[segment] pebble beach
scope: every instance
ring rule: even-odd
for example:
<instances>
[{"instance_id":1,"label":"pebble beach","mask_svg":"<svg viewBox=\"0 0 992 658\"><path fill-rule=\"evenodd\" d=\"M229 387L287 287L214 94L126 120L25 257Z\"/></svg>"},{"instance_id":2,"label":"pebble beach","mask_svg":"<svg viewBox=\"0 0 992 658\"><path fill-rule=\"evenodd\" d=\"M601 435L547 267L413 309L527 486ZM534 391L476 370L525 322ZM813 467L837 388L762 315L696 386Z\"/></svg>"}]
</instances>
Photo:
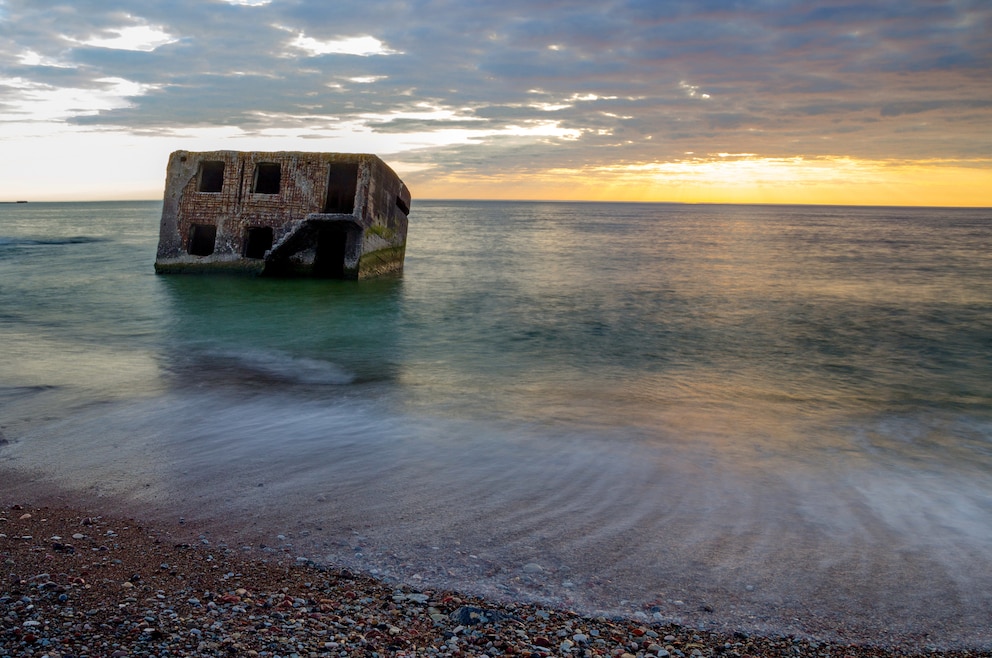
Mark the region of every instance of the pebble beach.
<instances>
[{"instance_id":1,"label":"pebble beach","mask_svg":"<svg viewBox=\"0 0 992 658\"><path fill-rule=\"evenodd\" d=\"M149 527L134 519L102 516L92 510L34 506L7 502L0 511L0 558L3 580L0 590L0 657L64 658L150 656L244 656L272 658L307 658L321 656L607 656L615 658L655 657L744 657L991 656L987 651L943 651L857 644L834 644L796 637L760 637L739 632L726 634L624 618L584 617L569 610L488 601L450 591L418 590L341 569L329 568L283 551L231 546L193 535Z\"/></svg>"}]
</instances>

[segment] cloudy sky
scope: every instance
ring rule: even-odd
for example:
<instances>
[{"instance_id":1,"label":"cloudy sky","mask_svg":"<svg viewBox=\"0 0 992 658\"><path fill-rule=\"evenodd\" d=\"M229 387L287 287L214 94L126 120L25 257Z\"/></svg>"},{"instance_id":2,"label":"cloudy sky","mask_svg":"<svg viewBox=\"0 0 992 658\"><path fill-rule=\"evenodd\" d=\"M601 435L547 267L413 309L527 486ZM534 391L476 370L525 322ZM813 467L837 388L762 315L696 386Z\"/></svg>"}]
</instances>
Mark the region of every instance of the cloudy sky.
<instances>
[{"instance_id":1,"label":"cloudy sky","mask_svg":"<svg viewBox=\"0 0 992 658\"><path fill-rule=\"evenodd\" d=\"M407 0L0 0L0 200L160 199L169 152L179 149L291 150L373 152L384 158L410 186L415 198L468 198L841 203L992 206L992 3L987 0L798 0Z\"/></svg>"}]
</instances>

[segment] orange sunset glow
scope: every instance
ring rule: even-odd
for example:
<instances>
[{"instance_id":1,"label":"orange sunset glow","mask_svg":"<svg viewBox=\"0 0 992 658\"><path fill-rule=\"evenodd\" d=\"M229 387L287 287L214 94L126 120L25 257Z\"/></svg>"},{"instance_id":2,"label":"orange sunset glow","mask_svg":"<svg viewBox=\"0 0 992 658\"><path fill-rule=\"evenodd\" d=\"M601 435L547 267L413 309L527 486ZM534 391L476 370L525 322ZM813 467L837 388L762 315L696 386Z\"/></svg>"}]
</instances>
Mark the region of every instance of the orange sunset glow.
<instances>
[{"instance_id":1,"label":"orange sunset glow","mask_svg":"<svg viewBox=\"0 0 992 658\"><path fill-rule=\"evenodd\" d=\"M967 167L927 162L878 162L836 158L809 161L798 158L789 160L745 157L741 158L635 165L612 165L582 169L561 169L537 172L530 178L515 181L451 177L445 180L427 182L425 191L431 198L459 198L459 190L476 189L482 198L500 199L569 200L648 202L949 206L983 207L992 205L992 168Z\"/></svg>"}]
</instances>

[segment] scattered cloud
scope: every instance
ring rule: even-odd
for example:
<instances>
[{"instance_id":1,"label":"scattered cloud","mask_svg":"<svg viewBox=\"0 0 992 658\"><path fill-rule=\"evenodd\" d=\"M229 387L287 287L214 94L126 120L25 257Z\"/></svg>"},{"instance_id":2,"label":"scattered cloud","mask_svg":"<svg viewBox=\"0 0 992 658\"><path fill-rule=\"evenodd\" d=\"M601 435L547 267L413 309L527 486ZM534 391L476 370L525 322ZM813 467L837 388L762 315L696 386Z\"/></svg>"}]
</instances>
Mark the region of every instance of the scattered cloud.
<instances>
[{"instance_id":1,"label":"scattered cloud","mask_svg":"<svg viewBox=\"0 0 992 658\"><path fill-rule=\"evenodd\" d=\"M160 27L154 27L147 25L136 25L105 30L114 36L92 37L80 43L93 47L148 52L154 51L158 47L178 41Z\"/></svg>"},{"instance_id":2,"label":"scattered cloud","mask_svg":"<svg viewBox=\"0 0 992 658\"><path fill-rule=\"evenodd\" d=\"M690 84L684 81L680 81L679 86L688 97L693 98L698 98L702 100L710 99L711 97L709 94L701 92L699 86Z\"/></svg>"},{"instance_id":3,"label":"scattered cloud","mask_svg":"<svg viewBox=\"0 0 992 658\"><path fill-rule=\"evenodd\" d=\"M53 57L48 57L32 50L27 50L18 54L18 63L28 67L44 67L67 68L73 68L70 63L63 62Z\"/></svg>"},{"instance_id":4,"label":"scattered cloud","mask_svg":"<svg viewBox=\"0 0 992 658\"><path fill-rule=\"evenodd\" d=\"M804 171L851 162L925 161L938 168L949 162L986 162L992 150L992 4L982 1L874 3L845 0L764 2L607 0L567 3L556 0L507 0L499 4L448 0L425 3L344 0L331 6L317 0L274 2L263 0L149 0L139 5L117 0L1 0L0 5L0 138L8 145L46 138L63 142L97 133L123 135L149 145L146 157L162 160L171 148L199 148L222 139L331 151L356 142L408 167L414 189L448 176L477 180L484 175L535 180L544 172L574 170L633 176L640 165L670 174L684 167L745 178L752 158L722 169L685 154L750 153L776 171L789 167ZM17 179L14 165L0 165L0 182Z\"/></svg>"},{"instance_id":5,"label":"scattered cloud","mask_svg":"<svg viewBox=\"0 0 992 658\"><path fill-rule=\"evenodd\" d=\"M355 76L357 77L348 78L349 81L360 84L371 84L383 79L387 79L387 76Z\"/></svg>"},{"instance_id":6,"label":"scattered cloud","mask_svg":"<svg viewBox=\"0 0 992 658\"><path fill-rule=\"evenodd\" d=\"M131 106L130 98L140 96L148 92L149 86L118 78L100 78L93 81L93 85L87 88L61 87L35 82L22 78L0 79L0 89L18 90L20 101L16 106L10 106L0 118L0 123L28 122L34 123L63 121L72 117L95 116L104 111Z\"/></svg>"},{"instance_id":7,"label":"scattered cloud","mask_svg":"<svg viewBox=\"0 0 992 658\"><path fill-rule=\"evenodd\" d=\"M362 36L338 38L323 41L308 37L301 32L289 45L305 52L310 56L317 56L331 54L342 54L359 56L386 55L397 54L397 52L388 48L377 38L370 36Z\"/></svg>"}]
</instances>

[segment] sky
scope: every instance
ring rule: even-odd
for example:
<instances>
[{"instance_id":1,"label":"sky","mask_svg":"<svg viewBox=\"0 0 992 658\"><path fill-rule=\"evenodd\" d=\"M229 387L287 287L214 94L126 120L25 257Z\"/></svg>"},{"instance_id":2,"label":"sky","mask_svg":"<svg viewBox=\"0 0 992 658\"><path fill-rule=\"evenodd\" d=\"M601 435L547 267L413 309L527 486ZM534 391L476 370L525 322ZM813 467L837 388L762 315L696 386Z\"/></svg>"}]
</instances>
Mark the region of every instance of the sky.
<instances>
[{"instance_id":1,"label":"sky","mask_svg":"<svg viewBox=\"0 0 992 658\"><path fill-rule=\"evenodd\" d=\"M161 199L168 154L175 150L290 150L376 153L393 167L417 198L972 206L992 206L992 3L988 0L749 0L361 0L0 0L0 201Z\"/></svg>"}]
</instances>

